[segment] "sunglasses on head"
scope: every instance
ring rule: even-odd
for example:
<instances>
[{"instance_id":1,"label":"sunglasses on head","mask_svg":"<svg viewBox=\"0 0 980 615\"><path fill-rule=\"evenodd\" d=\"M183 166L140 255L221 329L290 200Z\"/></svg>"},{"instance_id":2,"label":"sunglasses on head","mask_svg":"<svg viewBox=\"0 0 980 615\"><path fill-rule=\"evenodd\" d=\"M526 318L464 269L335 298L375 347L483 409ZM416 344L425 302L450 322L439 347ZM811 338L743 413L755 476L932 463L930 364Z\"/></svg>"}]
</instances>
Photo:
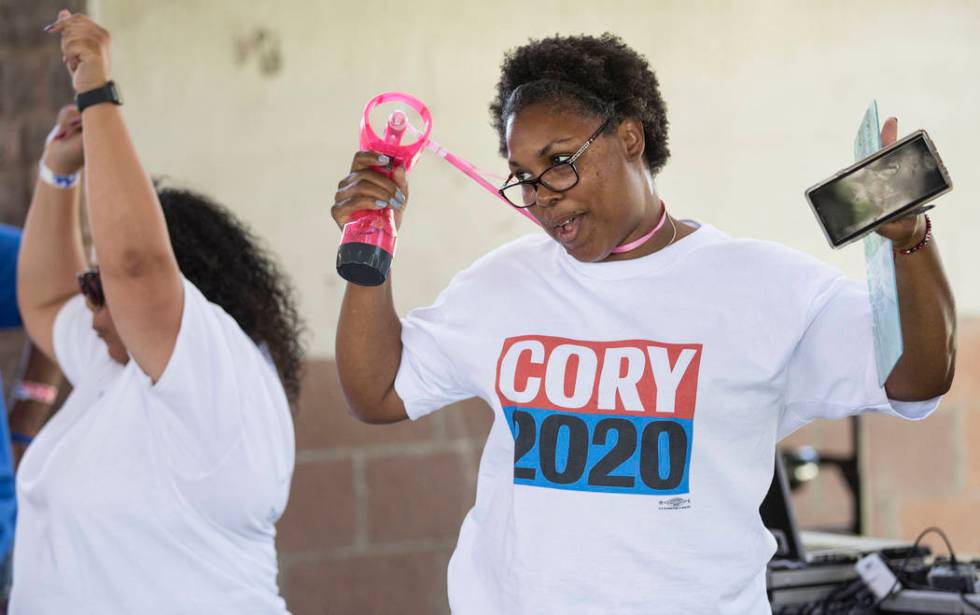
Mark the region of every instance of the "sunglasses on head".
<instances>
[{"instance_id":1,"label":"sunglasses on head","mask_svg":"<svg viewBox=\"0 0 980 615\"><path fill-rule=\"evenodd\" d=\"M105 299L98 268L92 268L78 274L77 278L80 290L84 297L94 306L98 308L105 306Z\"/></svg>"}]
</instances>

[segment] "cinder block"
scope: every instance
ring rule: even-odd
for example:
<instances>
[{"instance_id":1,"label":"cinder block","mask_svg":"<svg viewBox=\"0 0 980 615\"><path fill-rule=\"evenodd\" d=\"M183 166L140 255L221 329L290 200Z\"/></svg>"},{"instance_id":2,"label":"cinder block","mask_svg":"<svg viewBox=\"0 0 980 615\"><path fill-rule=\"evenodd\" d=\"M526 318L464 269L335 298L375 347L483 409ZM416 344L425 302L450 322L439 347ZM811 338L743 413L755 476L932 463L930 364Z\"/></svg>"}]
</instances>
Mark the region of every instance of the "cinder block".
<instances>
[{"instance_id":1,"label":"cinder block","mask_svg":"<svg viewBox=\"0 0 980 615\"><path fill-rule=\"evenodd\" d=\"M885 416L869 416L866 421L868 454L863 478L872 498L889 497L902 497L906 494L931 495L950 495L959 489L957 467L961 456L958 450L958 425L956 408L941 406L933 415L921 421L912 422Z\"/></svg>"},{"instance_id":2,"label":"cinder block","mask_svg":"<svg viewBox=\"0 0 980 615\"><path fill-rule=\"evenodd\" d=\"M45 90L48 85L47 74L48 57L42 52L21 51L4 56L3 68L0 72L0 113L8 115L25 113L40 107L46 101ZM56 40L51 42L53 51L59 48ZM70 79L66 70L65 79Z\"/></svg>"},{"instance_id":3,"label":"cinder block","mask_svg":"<svg viewBox=\"0 0 980 615\"><path fill-rule=\"evenodd\" d=\"M86 0L29 0L31 1L0 2L0 44L15 48L36 47L49 42L58 50L57 37L42 31L44 26L54 21L62 8L66 8L73 12L84 12L87 5Z\"/></svg>"},{"instance_id":4,"label":"cinder block","mask_svg":"<svg viewBox=\"0 0 980 615\"><path fill-rule=\"evenodd\" d=\"M439 615L449 613L446 584L446 571L451 549L447 547L440 549L388 555L382 554L347 558L318 562L296 562L285 569L285 598L293 615Z\"/></svg>"},{"instance_id":5,"label":"cinder block","mask_svg":"<svg viewBox=\"0 0 980 615\"><path fill-rule=\"evenodd\" d=\"M406 420L399 423L383 425L366 424L349 415L344 397L339 383L335 361L323 359L306 361L299 412L295 419L297 439L297 448L301 450L355 447L429 441L434 435L432 416L417 421Z\"/></svg>"},{"instance_id":6,"label":"cinder block","mask_svg":"<svg viewBox=\"0 0 980 615\"><path fill-rule=\"evenodd\" d=\"M22 225L29 203L31 193L27 186L30 177L25 164L21 163L15 163L0 169L0 223L18 226Z\"/></svg>"},{"instance_id":7,"label":"cinder block","mask_svg":"<svg viewBox=\"0 0 980 615\"><path fill-rule=\"evenodd\" d=\"M963 412L963 419L965 426L965 432L963 436L963 444L966 451L963 471L965 475L966 489L971 493L980 495L980 409L974 407ZM980 522L977 526L977 533L980 534ZM980 373L976 376L980 379Z\"/></svg>"},{"instance_id":8,"label":"cinder block","mask_svg":"<svg viewBox=\"0 0 980 615\"><path fill-rule=\"evenodd\" d=\"M21 142L19 148L22 160L30 165L35 164L43 155L46 138L56 121L61 105L53 104L48 108L44 108L34 113L22 115L22 127L20 133Z\"/></svg>"},{"instance_id":9,"label":"cinder block","mask_svg":"<svg viewBox=\"0 0 980 615\"><path fill-rule=\"evenodd\" d=\"M367 465L368 505L368 533L371 544L424 538L445 539L457 536L463 518L474 499L473 489L464 474L467 462L462 455L454 452L441 452L417 455L411 454L392 455L369 460Z\"/></svg>"},{"instance_id":10,"label":"cinder block","mask_svg":"<svg viewBox=\"0 0 980 615\"><path fill-rule=\"evenodd\" d=\"M980 525L977 520L977 512L980 508L980 497L959 494L952 497L918 497L911 494L898 505L898 518L901 536L911 541L921 532L931 526L937 526L945 532L958 556L975 555L980 553ZM945 545L937 535L932 534L927 542L936 554L946 554L947 550Z\"/></svg>"},{"instance_id":11,"label":"cinder block","mask_svg":"<svg viewBox=\"0 0 980 615\"><path fill-rule=\"evenodd\" d=\"M852 451L851 428L850 419L842 420L817 420L807 425L779 442L779 448L796 448L804 445L813 447L824 454L841 455L849 455Z\"/></svg>"},{"instance_id":12,"label":"cinder block","mask_svg":"<svg viewBox=\"0 0 980 615\"><path fill-rule=\"evenodd\" d=\"M480 398L471 398L454 404L441 411L446 418L447 434L449 438L473 438L484 442L487 437L494 419L493 410Z\"/></svg>"},{"instance_id":13,"label":"cinder block","mask_svg":"<svg viewBox=\"0 0 980 615\"><path fill-rule=\"evenodd\" d=\"M282 554L333 548L353 544L356 528L356 514L353 465L350 459L332 461L297 463L293 478L289 502L286 510L277 527L278 533L277 545Z\"/></svg>"},{"instance_id":14,"label":"cinder block","mask_svg":"<svg viewBox=\"0 0 980 615\"><path fill-rule=\"evenodd\" d=\"M958 322L956 371L951 390L945 397L944 402L954 404L972 411L980 411L980 318L961 318Z\"/></svg>"},{"instance_id":15,"label":"cinder block","mask_svg":"<svg viewBox=\"0 0 980 615\"><path fill-rule=\"evenodd\" d=\"M22 121L17 117L0 116L0 169L19 163L21 160L21 139Z\"/></svg>"}]
</instances>

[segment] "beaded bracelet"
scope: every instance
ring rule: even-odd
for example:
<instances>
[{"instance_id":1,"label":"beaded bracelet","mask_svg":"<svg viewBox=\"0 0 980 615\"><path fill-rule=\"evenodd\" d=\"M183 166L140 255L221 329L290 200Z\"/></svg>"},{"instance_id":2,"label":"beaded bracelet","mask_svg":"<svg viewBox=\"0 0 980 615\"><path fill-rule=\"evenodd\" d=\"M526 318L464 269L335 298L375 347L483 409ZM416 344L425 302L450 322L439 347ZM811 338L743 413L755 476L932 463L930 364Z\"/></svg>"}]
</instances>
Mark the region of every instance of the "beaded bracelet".
<instances>
[{"instance_id":1,"label":"beaded bracelet","mask_svg":"<svg viewBox=\"0 0 980 615\"><path fill-rule=\"evenodd\" d=\"M896 250L899 254L908 255L918 251L924 247L932 238L932 225L928 214L925 215L926 227L926 232L923 238L916 244L910 248L901 250Z\"/></svg>"}]
</instances>

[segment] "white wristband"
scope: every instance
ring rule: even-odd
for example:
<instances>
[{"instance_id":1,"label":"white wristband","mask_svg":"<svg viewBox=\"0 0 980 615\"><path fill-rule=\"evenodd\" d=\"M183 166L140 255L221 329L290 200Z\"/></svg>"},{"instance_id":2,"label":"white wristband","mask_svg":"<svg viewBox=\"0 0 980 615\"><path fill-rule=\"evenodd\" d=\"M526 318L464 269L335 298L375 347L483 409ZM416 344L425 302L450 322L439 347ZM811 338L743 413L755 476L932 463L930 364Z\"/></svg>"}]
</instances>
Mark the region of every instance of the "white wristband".
<instances>
[{"instance_id":1,"label":"white wristband","mask_svg":"<svg viewBox=\"0 0 980 615\"><path fill-rule=\"evenodd\" d=\"M42 159L39 163L39 179L44 182L56 188L67 190L75 187L79 181L80 173L76 173L72 175L59 175L54 173L51 169L47 167Z\"/></svg>"}]
</instances>

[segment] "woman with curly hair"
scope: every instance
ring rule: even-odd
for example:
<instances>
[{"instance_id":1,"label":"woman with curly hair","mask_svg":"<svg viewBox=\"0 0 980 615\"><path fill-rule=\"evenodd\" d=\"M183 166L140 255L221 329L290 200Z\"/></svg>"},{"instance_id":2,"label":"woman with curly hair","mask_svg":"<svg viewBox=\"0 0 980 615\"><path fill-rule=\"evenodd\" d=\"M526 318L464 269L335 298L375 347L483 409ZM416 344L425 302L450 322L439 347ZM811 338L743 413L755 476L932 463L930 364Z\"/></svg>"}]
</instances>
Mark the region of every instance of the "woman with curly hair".
<instances>
[{"instance_id":1,"label":"woman with curly hair","mask_svg":"<svg viewBox=\"0 0 980 615\"><path fill-rule=\"evenodd\" d=\"M777 439L814 419L876 411L917 420L932 411L952 380L955 320L952 297L923 218L915 217L888 224L879 231L894 241L902 318L906 352L883 388L877 382L868 297L864 287L812 258L770 242L734 239L710 225L671 216L653 180L668 159L666 114L656 78L644 59L613 35L546 38L521 47L506 56L491 113L512 173L500 191L515 208L526 208L545 231L504 245L456 276L434 304L399 320L392 305L391 281L377 288L348 285L338 327L337 360L350 409L364 421L380 423L419 418L454 401L478 395L493 408L495 419L481 459L475 505L465 518L448 572L449 601L455 614L768 614L764 572L776 543L760 521L759 506L771 481ZM389 179L371 169L388 161L371 152L358 152L335 197L334 216L341 227L353 211L391 205L400 224L409 190L401 170ZM884 141L895 141L895 120L885 125Z\"/></svg>"},{"instance_id":2,"label":"woman with curly hair","mask_svg":"<svg viewBox=\"0 0 980 615\"><path fill-rule=\"evenodd\" d=\"M286 504L295 457L290 403L299 396L300 324L287 281L254 238L227 210L192 192L169 189L157 191L144 173L111 90L108 34L87 17L63 12L51 29L59 33L79 105L63 109L47 143L22 242L18 294L25 325L33 341L60 366L74 387L71 396L28 448L17 479L19 513L14 560L15 577L10 606L12 613L286 613L286 606L278 592L275 525ZM84 160L88 215L97 266L85 271L76 183Z\"/></svg>"}]
</instances>

